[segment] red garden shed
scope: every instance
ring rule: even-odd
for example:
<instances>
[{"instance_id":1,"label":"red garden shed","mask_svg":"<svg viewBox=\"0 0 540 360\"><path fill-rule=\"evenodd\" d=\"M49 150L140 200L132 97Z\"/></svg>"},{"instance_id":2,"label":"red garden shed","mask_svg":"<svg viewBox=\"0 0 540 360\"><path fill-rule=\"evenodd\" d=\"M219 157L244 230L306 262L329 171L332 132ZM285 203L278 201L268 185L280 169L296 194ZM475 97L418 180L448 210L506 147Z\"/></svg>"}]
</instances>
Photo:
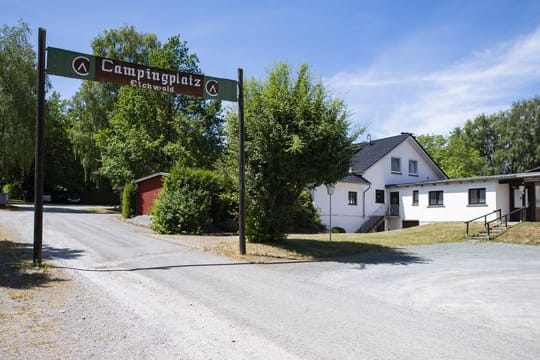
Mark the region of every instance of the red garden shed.
<instances>
[{"instance_id":1,"label":"red garden shed","mask_svg":"<svg viewBox=\"0 0 540 360\"><path fill-rule=\"evenodd\" d=\"M147 215L149 214L155 200L159 194L163 186L163 177L170 175L164 172L160 172L135 180L135 184L137 185L137 215Z\"/></svg>"}]
</instances>

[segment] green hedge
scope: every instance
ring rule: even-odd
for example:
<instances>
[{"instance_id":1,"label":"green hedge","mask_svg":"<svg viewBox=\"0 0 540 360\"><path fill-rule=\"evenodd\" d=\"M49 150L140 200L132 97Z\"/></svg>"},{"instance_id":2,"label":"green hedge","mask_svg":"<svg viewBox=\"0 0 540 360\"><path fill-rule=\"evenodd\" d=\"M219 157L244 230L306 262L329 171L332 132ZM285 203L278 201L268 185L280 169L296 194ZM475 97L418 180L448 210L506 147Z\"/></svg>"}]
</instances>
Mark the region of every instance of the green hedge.
<instances>
[{"instance_id":1,"label":"green hedge","mask_svg":"<svg viewBox=\"0 0 540 360\"><path fill-rule=\"evenodd\" d=\"M13 183L5 184L0 192L2 192L6 194L11 198L20 198L22 194L22 186L20 182L15 182Z\"/></svg>"},{"instance_id":2,"label":"green hedge","mask_svg":"<svg viewBox=\"0 0 540 360\"><path fill-rule=\"evenodd\" d=\"M171 169L170 175L165 179L164 187L154 205L152 211L152 229L159 233L176 233L199 234L210 229L215 229L217 225L224 224L231 228L231 216L233 201L228 191L230 187L225 179L215 171L178 167Z\"/></svg>"},{"instance_id":3,"label":"green hedge","mask_svg":"<svg viewBox=\"0 0 540 360\"><path fill-rule=\"evenodd\" d=\"M135 216L136 210L136 193L137 191L135 183L127 183L124 187L122 195L122 216L125 218L130 218Z\"/></svg>"}]
</instances>

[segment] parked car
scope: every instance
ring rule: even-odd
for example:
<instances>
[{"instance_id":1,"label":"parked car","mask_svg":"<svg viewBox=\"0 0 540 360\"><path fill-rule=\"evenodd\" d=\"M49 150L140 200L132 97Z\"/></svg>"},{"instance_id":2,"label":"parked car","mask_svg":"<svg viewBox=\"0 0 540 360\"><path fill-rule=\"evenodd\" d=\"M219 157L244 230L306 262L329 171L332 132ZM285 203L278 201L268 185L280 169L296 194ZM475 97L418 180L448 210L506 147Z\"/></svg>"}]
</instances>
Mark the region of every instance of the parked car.
<instances>
[{"instance_id":1,"label":"parked car","mask_svg":"<svg viewBox=\"0 0 540 360\"><path fill-rule=\"evenodd\" d=\"M67 200L68 203L80 203L80 196L75 194L71 194L73 195L69 195L66 200Z\"/></svg>"},{"instance_id":2,"label":"parked car","mask_svg":"<svg viewBox=\"0 0 540 360\"><path fill-rule=\"evenodd\" d=\"M52 202L52 194L50 193L43 193L43 201L46 202Z\"/></svg>"}]
</instances>

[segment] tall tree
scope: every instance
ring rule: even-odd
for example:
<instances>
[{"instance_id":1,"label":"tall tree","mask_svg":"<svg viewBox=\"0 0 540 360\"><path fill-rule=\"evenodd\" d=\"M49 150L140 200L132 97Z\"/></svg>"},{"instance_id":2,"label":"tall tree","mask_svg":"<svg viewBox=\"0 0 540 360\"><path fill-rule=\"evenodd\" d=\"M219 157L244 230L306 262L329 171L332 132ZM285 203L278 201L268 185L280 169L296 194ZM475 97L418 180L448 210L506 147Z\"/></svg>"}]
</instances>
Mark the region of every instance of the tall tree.
<instances>
[{"instance_id":1,"label":"tall tree","mask_svg":"<svg viewBox=\"0 0 540 360\"><path fill-rule=\"evenodd\" d=\"M450 178L461 178L474 176L478 176L482 168L482 158L478 150L472 147L461 128L455 128L448 136L438 135L421 135L416 138L419 142L439 165Z\"/></svg>"},{"instance_id":2,"label":"tall tree","mask_svg":"<svg viewBox=\"0 0 540 360\"><path fill-rule=\"evenodd\" d=\"M417 141L419 142L435 161L439 164L443 158L444 154L443 155L444 149L447 143L447 139L443 135L427 134L424 134L416 136Z\"/></svg>"},{"instance_id":3,"label":"tall tree","mask_svg":"<svg viewBox=\"0 0 540 360\"><path fill-rule=\"evenodd\" d=\"M455 128L450 134L447 139L447 143L442 152L442 157L439 163L441 167L450 178L462 178L478 176L482 167L482 158L478 150L472 147L464 135L463 131L459 128Z\"/></svg>"},{"instance_id":4,"label":"tall tree","mask_svg":"<svg viewBox=\"0 0 540 360\"><path fill-rule=\"evenodd\" d=\"M212 168L214 163L221 155L223 147L221 104L215 101L207 101L189 96L182 96L128 87L120 89L118 98L111 113L109 126L101 130L97 136L97 143L101 156L101 166L99 172L111 180L114 186L121 186L126 182L153 172L168 170L175 162L185 166L201 168ZM186 43L176 36L169 39L167 43L151 52L149 57L151 66L193 73L200 73L197 56L190 53Z\"/></svg>"},{"instance_id":5,"label":"tall tree","mask_svg":"<svg viewBox=\"0 0 540 360\"><path fill-rule=\"evenodd\" d=\"M48 98L46 103L45 120L46 124L45 131L45 148L44 161L46 165L44 181L45 190L58 193L63 191L78 192L84 190L84 180L82 167L75 154L68 134L70 129L71 124L66 115L66 101L61 100L60 95L54 91Z\"/></svg>"},{"instance_id":6,"label":"tall tree","mask_svg":"<svg viewBox=\"0 0 540 360\"><path fill-rule=\"evenodd\" d=\"M499 165L495 155L502 143L500 137L504 119L504 113L500 112L495 114L487 115L483 114L479 116L472 121L468 119L463 129L465 138L470 145L478 151L482 159L482 164L480 172L476 175L492 175L497 173L501 173Z\"/></svg>"},{"instance_id":7,"label":"tall tree","mask_svg":"<svg viewBox=\"0 0 540 360\"><path fill-rule=\"evenodd\" d=\"M74 123L70 133L74 148L81 162L88 180L99 182L103 180L97 175L101 165L101 151L97 145L96 133L109 127L109 116L118 97L119 86L113 84L85 81L72 99L69 115ZM125 26L118 29L107 30L95 38L92 43L93 54L97 56L106 57L129 62L133 62L148 65L151 51L161 46L155 34L140 33L132 26Z\"/></svg>"},{"instance_id":8,"label":"tall tree","mask_svg":"<svg viewBox=\"0 0 540 360\"><path fill-rule=\"evenodd\" d=\"M520 101L513 104L511 110L504 112L504 125L501 129L499 136L502 144L496 149L495 156L498 161L502 173L515 173L522 172L537 166L540 164L540 138L538 135L540 132L540 98L536 97L527 101Z\"/></svg>"},{"instance_id":9,"label":"tall tree","mask_svg":"<svg viewBox=\"0 0 540 360\"><path fill-rule=\"evenodd\" d=\"M464 133L471 146L478 150L483 160L483 165L480 175L488 175L514 173L528 170L540 165L540 96L531 99L514 103L510 109L489 115L482 115L472 120L467 121L464 127Z\"/></svg>"},{"instance_id":10,"label":"tall tree","mask_svg":"<svg viewBox=\"0 0 540 360\"><path fill-rule=\"evenodd\" d=\"M310 185L333 183L340 179L347 173L353 153L352 141L357 137L348 135L349 126L344 102L328 96L322 83L313 81L309 74L307 65L302 65L297 74L291 74L291 70L286 64L278 64L269 74L267 79L263 81L250 80L246 83L245 94L247 221L246 234L251 242L274 242L283 240L296 202L303 189Z\"/></svg>"},{"instance_id":11,"label":"tall tree","mask_svg":"<svg viewBox=\"0 0 540 360\"><path fill-rule=\"evenodd\" d=\"M0 28L0 182L5 181L19 180L31 171L34 157L33 149L36 94L36 83L37 75L35 54L29 41L30 31L27 24L22 22L12 27L4 25Z\"/></svg>"}]
</instances>

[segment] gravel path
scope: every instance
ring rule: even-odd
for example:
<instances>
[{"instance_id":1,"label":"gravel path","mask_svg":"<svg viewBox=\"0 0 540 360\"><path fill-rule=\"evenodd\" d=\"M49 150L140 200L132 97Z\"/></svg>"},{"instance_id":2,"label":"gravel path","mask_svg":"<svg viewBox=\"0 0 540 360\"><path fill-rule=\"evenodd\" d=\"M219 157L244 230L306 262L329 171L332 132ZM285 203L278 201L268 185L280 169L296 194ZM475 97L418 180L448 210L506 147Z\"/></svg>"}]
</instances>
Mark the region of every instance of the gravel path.
<instances>
[{"instance_id":1,"label":"gravel path","mask_svg":"<svg viewBox=\"0 0 540 360\"><path fill-rule=\"evenodd\" d=\"M435 359L536 359L540 357L540 312L537 300L540 296L540 248L497 244L449 244L372 253L339 261L253 265L215 256L178 243L179 238L164 239L152 235L145 229L120 222L110 215L46 212L45 253L59 268L52 269L51 277L68 281L48 280L28 293L0 286L2 328L9 327L0 348L10 358L216 359ZM25 212L0 212L0 226L17 230L21 240L30 238L31 230L26 225L31 214Z\"/></svg>"},{"instance_id":2,"label":"gravel path","mask_svg":"<svg viewBox=\"0 0 540 360\"><path fill-rule=\"evenodd\" d=\"M138 314L127 309L106 293L103 289L88 281L77 272L51 267L44 272L27 270L22 274L15 274L7 268L12 258L5 253L0 253L0 274L10 276L8 287L5 283L0 284L0 354L3 359L121 359L182 358L167 342L167 338L159 328L148 326ZM14 235L0 237L0 241L8 241L17 246L17 252L26 258L31 258L30 248Z\"/></svg>"}]
</instances>

